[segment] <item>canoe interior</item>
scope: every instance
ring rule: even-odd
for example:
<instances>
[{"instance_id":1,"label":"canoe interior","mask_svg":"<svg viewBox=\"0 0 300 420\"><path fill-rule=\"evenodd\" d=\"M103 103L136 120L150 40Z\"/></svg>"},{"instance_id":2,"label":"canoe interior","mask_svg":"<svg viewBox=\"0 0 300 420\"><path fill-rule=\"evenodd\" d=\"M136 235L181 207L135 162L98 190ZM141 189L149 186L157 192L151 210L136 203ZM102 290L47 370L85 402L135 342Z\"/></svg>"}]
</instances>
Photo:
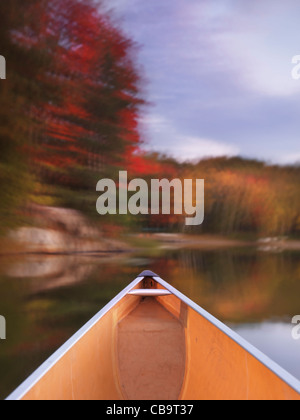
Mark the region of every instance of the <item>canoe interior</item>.
<instances>
[{"instance_id":1,"label":"canoe interior","mask_svg":"<svg viewBox=\"0 0 300 420\"><path fill-rule=\"evenodd\" d=\"M127 294L94 325L40 377L32 387L22 396L23 400L202 400L232 399L295 400L300 399L299 393L221 330L176 296L143 297ZM164 288L161 284L150 278L145 278L135 285L134 289L149 288Z\"/></svg>"}]
</instances>

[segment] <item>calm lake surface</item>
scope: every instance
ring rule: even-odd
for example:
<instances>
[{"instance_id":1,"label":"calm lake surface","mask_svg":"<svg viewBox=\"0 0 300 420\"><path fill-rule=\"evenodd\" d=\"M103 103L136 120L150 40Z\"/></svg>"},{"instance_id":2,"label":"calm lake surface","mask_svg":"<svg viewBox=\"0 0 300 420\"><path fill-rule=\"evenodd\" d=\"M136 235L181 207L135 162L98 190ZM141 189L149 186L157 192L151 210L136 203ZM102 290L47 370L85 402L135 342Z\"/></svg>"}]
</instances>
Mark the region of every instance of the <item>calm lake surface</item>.
<instances>
[{"instance_id":1,"label":"calm lake surface","mask_svg":"<svg viewBox=\"0 0 300 420\"><path fill-rule=\"evenodd\" d=\"M292 317L300 314L300 252L264 252L250 247L236 249L207 250L189 249L162 251L150 259L146 257L147 252L131 258L125 257L75 256L44 256L10 257L0 258L0 314L6 318L6 328L7 340L0 340L0 398L4 399L44 361L144 269L151 269L194 301L240 334L297 378L300 379L300 340L292 339Z\"/></svg>"}]
</instances>

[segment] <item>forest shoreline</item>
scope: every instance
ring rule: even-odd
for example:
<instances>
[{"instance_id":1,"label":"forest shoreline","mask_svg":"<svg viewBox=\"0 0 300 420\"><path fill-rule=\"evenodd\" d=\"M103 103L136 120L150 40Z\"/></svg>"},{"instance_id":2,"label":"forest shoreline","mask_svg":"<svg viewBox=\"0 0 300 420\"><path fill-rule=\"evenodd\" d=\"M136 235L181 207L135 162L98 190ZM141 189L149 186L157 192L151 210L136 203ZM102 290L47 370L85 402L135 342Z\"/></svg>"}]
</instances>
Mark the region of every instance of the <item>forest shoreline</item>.
<instances>
[{"instance_id":1,"label":"forest shoreline","mask_svg":"<svg viewBox=\"0 0 300 420\"><path fill-rule=\"evenodd\" d=\"M257 251L268 252L300 251L300 240L295 239L279 238L262 238L258 240L237 239L230 237L213 234L198 235L170 233L152 233L150 234L140 233L122 237L117 240L107 237L103 237L98 241L88 241L80 240L69 235L64 240L64 247L50 245L31 243L23 243L17 242L8 238L2 238L0 248L0 257L11 256L42 255L56 256L61 255L93 256L114 257L117 255L128 255L138 253L142 251L151 253L155 249L160 250L183 249L216 250L234 248L257 248ZM73 244L68 248L65 244Z\"/></svg>"}]
</instances>

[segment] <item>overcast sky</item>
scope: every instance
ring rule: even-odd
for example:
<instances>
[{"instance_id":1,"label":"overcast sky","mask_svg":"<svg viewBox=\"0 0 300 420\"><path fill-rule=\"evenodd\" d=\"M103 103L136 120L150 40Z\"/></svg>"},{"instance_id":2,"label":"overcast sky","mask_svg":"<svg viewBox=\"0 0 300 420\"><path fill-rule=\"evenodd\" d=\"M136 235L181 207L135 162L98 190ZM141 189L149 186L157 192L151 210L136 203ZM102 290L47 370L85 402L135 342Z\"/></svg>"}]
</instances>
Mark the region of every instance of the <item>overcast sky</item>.
<instances>
[{"instance_id":1,"label":"overcast sky","mask_svg":"<svg viewBox=\"0 0 300 420\"><path fill-rule=\"evenodd\" d=\"M142 118L141 125L147 144L147 148L169 153L181 159L192 159L206 156L237 155L279 163L288 163L300 161L300 81L292 78L292 57L300 54L300 0L107 0L116 17L121 20L123 29L140 47L138 56L146 81L146 97L152 104Z\"/></svg>"}]
</instances>

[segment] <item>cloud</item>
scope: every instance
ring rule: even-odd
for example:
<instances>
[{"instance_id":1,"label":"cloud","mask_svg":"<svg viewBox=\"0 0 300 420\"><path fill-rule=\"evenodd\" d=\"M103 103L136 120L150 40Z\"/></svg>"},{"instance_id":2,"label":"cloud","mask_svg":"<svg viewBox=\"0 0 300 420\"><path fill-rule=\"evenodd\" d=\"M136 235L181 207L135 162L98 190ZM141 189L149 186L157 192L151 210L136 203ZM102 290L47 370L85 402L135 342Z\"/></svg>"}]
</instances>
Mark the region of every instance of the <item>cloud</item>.
<instances>
[{"instance_id":1,"label":"cloud","mask_svg":"<svg viewBox=\"0 0 300 420\"><path fill-rule=\"evenodd\" d=\"M181 162L186 161L195 161L199 160L203 158L211 157L232 156L236 156L239 154L239 150L236 146L224 143L209 139L205 139L193 137L187 137L183 136L180 142L177 141L171 151L171 155L176 158Z\"/></svg>"},{"instance_id":2,"label":"cloud","mask_svg":"<svg viewBox=\"0 0 300 420\"><path fill-rule=\"evenodd\" d=\"M154 114L150 114L143 117L140 122L142 129L150 133L154 134L155 140L146 145L146 149L150 150L154 150L175 158L181 162L199 160L202 158L211 157L230 156L234 156L238 155L240 151L238 147L234 145L212 139L207 139L186 134L179 129L166 118L160 115Z\"/></svg>"},{"instance_id":3,"label":"cloud","mask_svg":"<svg viewBox=\"0 0 300 420\"><path fill-rule=\"evenodd\" d=\"M299 0L286 0L282 2L271 0L254 0L250 1L232 0L213 1L203 0L191 0L184 2L177 0L153 0L146 2L139 0L107 0L110 6L115 8L125 30L140 46L139 61L145 72L147 100L153 104L142 120L143 137L148 141L148 149L164 151L189 159L193 157L236 153L253 158L279 160L285 155L287 160L299 153L299 111L300 80L293 80L291 73L293 68L292 57L300 54L300 49L298 32L300 8Z\"/></svg>"},{"instance_id":4,"label":"cloud","mask_svg":"<svg viewBox=\"0 0 300 420\"><path fill-rule=\"evenodd\" d=\"M298 153L290 153L281 155L276 157L276 159L275 159L278 163L283 165L298 164L300 163L300 152Z\"/></svg>"},{"instance_id":5,"label":"cloud","mask_svg":"<svg viewBox=\"0 0 300 420\"><path fill-rule=\"evenodd\" d=\"M283 3L267 0L259 3L255 0L251 8L243 2L238 9L231 8L230 25L220 25L220 28L212 33L216 50L223 53L225 65L236 75L236 80L240 85L242 89L252 91L264 96L287 96L300 94L300 83L296 83L291 76L292 67L291 62L293 56L300 52L299 48L298 29L299 4L292 0ZM229 2L232 6L237 2L233 0ZM228 17L224 13L224 20L228 21Z\"/></svg>"},{"instance_id":6,"label":"cloud","mask_svg":"<svg viewBox=\"0 0 300 420\"><path fill-rule=\"evenodd\" d=\"M239 83L242 90L248 91L260 94L261 96L282 97L300 94L300 83L292 78L291 72L293 67L291 62L292 58L298 51L295 45L285 48L274 40L274 43L277 44L277 48L271 47L266 38L263 34L257 34L249 36L246 33L238 35L237 34L225 35L225 34L216 36L216 42L222 45L223 51L226 51L230 62L237 77L236 81Z\"/></svg>"},{"instance_id":7,"label":"cloud","mask_svg":"<svg viewBox=\"0 0 300 420\"><path fill-rule=\"evenodd\" d=\"M193 68L202 75L216 74L219 78L232 80L241 92L250 92L264 96L287 96L300 94L300 83L295 83L291 76L292 67L291 60L294 55L300 54L298 31L299 23L300 4L295 0L287 0L283 2L274 2L274 0L253 0L249 2L237 0L207 1L201 1L195 2L183 2L178 9L178 34L176 54L194 64Z\"/></svg>"}]
</instances>

